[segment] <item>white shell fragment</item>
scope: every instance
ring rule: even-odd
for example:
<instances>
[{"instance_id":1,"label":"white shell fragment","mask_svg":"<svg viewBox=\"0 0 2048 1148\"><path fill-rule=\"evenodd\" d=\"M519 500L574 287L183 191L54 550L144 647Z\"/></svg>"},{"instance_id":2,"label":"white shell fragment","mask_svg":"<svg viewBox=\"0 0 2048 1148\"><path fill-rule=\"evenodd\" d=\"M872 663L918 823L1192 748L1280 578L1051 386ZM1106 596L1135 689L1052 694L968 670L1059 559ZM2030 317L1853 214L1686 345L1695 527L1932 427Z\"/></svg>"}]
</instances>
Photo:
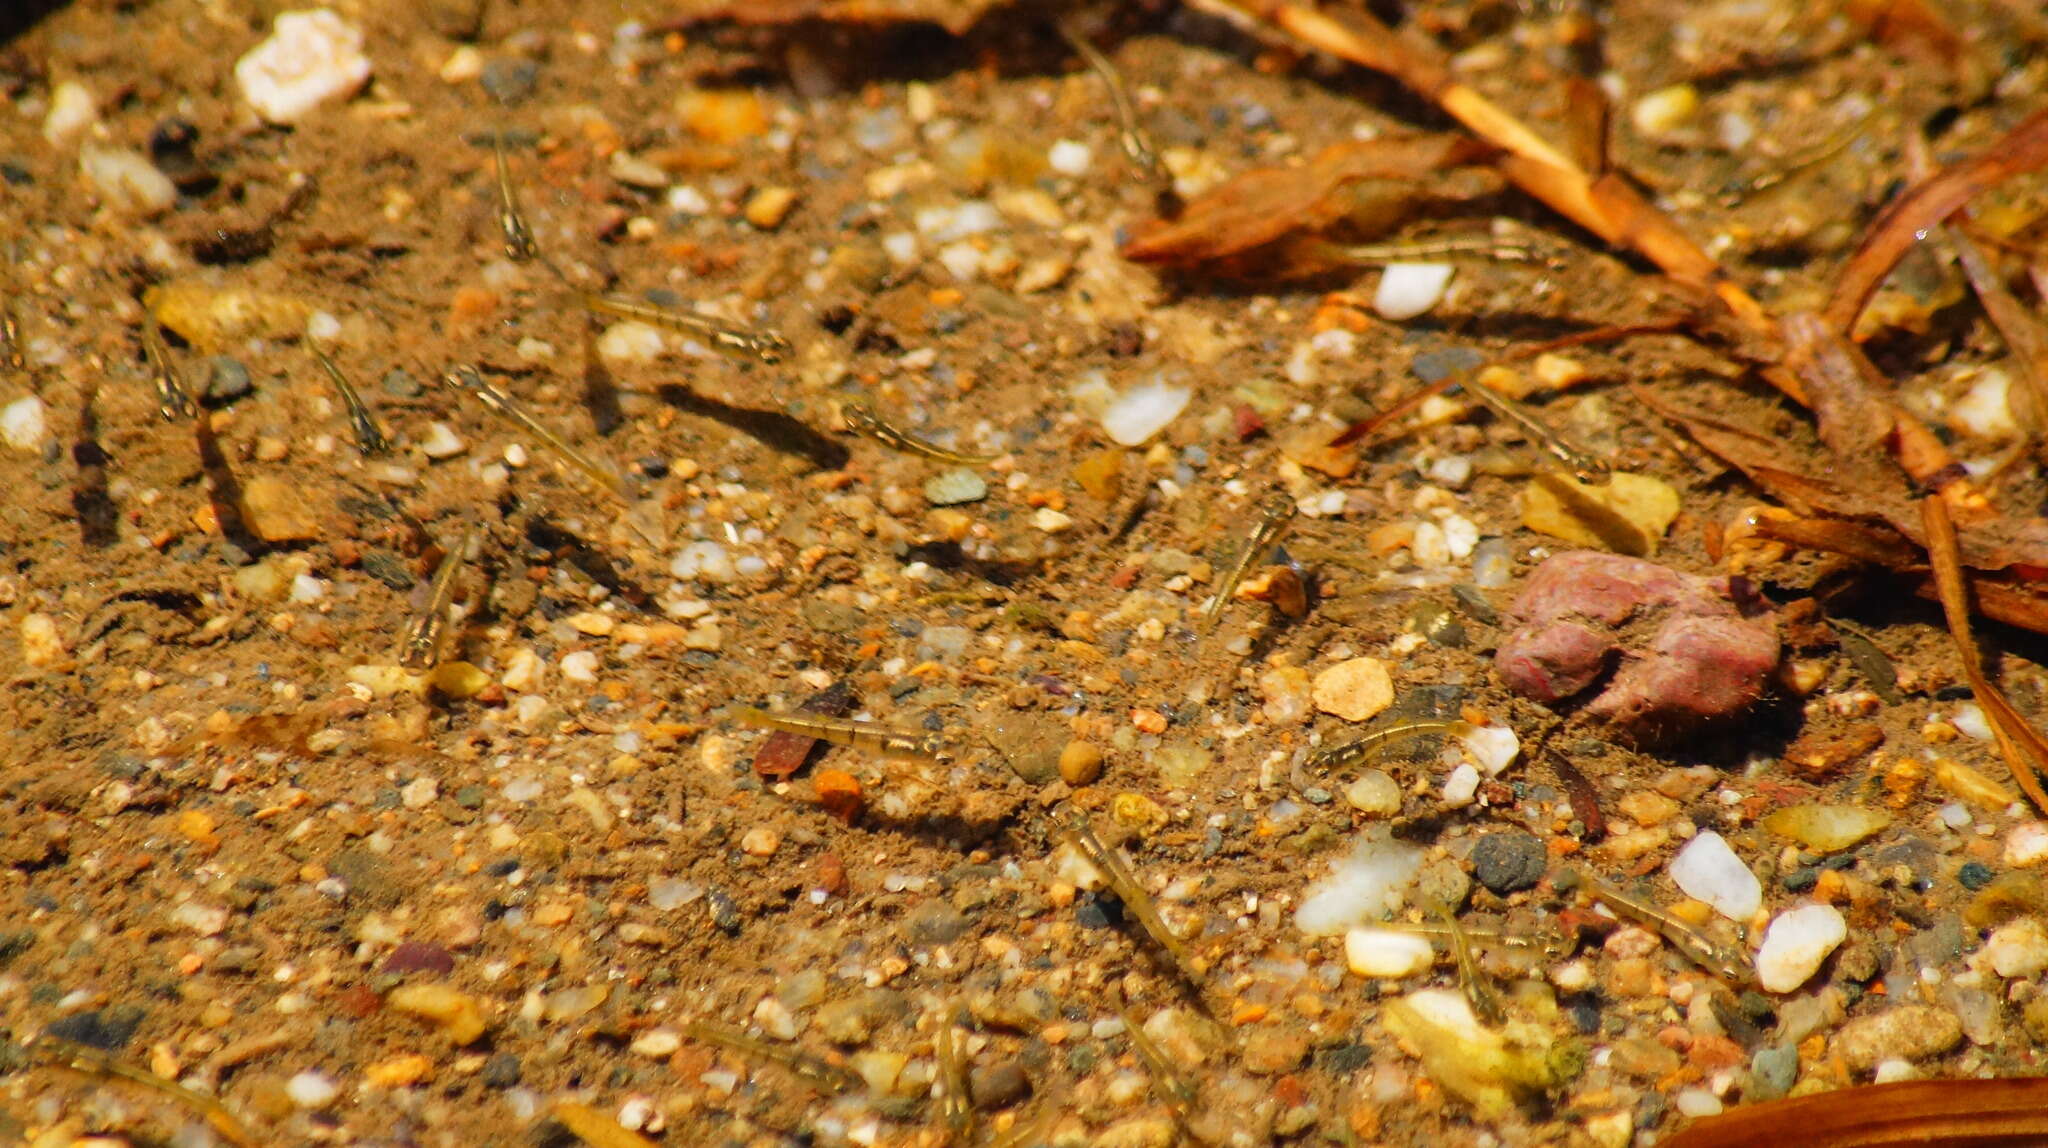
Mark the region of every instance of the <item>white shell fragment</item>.
<instances>
[{"instance_id":1,"label":"white shell fragment","mask_svg":"<svg viewBox=\"0 0 2048 1148\"><path fill-rule=\"evenodd\" d=\"M275 20L272 35L243 56L235 66L235 77L246 101L267 121L280 124L295 123L323 102L352 94L369 79L372 62L362 53L363 34L328 8L280 13Z\"/></svg>"},{"instance_id":2,"label":"white shell fragment","mask_svg":"<svg viewBox=\"0 0 2048 1148\"><path fill-rule=\"evenodd\" d=\"M1442 299L1455 268L1449 263L1391 263L1386 266L1374 295L1373 308L1380 316L1391 321L1405 321L1427 313Z\"/></svg>"},{"instance_id":3,"label":"white shell fragment","mask_svg":"<svg viewBox=\"0 0 2048 1148\"><path fill-rule=\"evenodd\" d=\"M1762 905L1761 882L1720 835L1711 831L1698 833L1670 862L1669 873L1676 884L1689 896L1705 902L1722 915L1738 921L1747 921Z\"/></svg>"},{"instance_id":4,"label":"white shell fragment","mask_svg":"<svg viewBox=\"0 0 2048 1148\"><path fill-rule=\"evenodd\" d=\"M1121 445L1133 447L1141 445L1167 426L1185 410L1192 397L1191 389L1171 385L1155 378L1129 387L1110 403L1101 416L1101 423L1112 440Z\"/></svg>"}]
</instances>

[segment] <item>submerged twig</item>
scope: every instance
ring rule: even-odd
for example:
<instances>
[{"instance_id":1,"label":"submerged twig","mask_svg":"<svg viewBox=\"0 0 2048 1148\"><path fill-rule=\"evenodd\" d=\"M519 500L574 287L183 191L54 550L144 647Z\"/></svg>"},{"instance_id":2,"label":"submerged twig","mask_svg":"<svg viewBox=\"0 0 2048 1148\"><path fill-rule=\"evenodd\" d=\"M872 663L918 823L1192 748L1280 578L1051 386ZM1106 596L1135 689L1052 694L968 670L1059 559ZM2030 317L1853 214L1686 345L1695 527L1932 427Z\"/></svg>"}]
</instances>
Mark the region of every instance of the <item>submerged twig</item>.
<instances>
[{"instance_id":1,"label":"submerged twig","mask_svg":"<svg viewBox=\"0 0 2048 1148\"><path fill-rule=\"evenodd\" d=\"M2044 791L2040 774L2048 772L2048 741L2025 720L1984 673L1981 654L1971 629L1969 598L1957 538L1947 505L1938 495L1922 499L1920 504L1926 528L1928 551L1940 600L1961 661L1965 677L1986 716L2014 778L2038 810L2048 814L2048 791Z\"/></svg>"}]
</instances>

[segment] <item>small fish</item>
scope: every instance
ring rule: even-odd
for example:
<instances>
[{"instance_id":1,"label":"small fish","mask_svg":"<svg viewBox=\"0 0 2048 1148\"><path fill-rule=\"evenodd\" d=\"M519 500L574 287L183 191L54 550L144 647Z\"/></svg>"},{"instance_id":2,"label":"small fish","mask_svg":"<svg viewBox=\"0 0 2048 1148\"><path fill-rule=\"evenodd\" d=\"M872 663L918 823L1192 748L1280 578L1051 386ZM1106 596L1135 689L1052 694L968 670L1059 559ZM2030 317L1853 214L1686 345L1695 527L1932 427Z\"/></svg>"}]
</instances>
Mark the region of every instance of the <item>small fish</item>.
<instances>
[{"instance_id":1,"label":"small fish","mask_svg":"<svg viewBox=\"0 0 2048 1148\"><path fill-rule=\"evenodd\" d=\"M1632 896L1589 874L1585 874L1586 884L1595 897L1617 912L1657 931L1683 955L1701 967L1735 985L1748 984L1753 979L1752 966L1744 954L1721 945L1670 913Z\"/></svg>"},{"instance_id":2,"label":"small fish","mask_svg":"<svg viewBox=\"0 0 2048 1148\"><path fill-rule=\"evenodd\" d=\"M1136 918L1146 933L1169 957L1176 970L1200 1000L1202 983L1181 940L1168 928L1153 899L1144 888L1120 851L1108 847L1096 833L1087 815L1077 811L1069 819L1069 835L1076 846L1103 875L1110 888Z\"/></svg>"},{"instance_id":3,"label":"small fish","mask_svg":"<svg viewBox=\"0 0 2048 1148\"><path fill-rule=\"evenodd\" d=\"M465 527L458 544L445 552L433 576L427 603L420 613L409 621L401 637L399 664L406 669L416 671L432 669L438 662L461 567L475 530L472 524Z\"/></svg>"},{"instance_id":4,"label":"small fish","mask_svg":"<svg viewBox=\"0 0 2048 1148\"><path fill-rule=\"evenodd\" d=\"M776 1064L809 1083L831 1093L844 1093L864 1088L864 1079L849 1068L808 1053L783 1048L733 1029L702 1020L692 1020L684 1023L683 1030L691 1038Z\"/></svg>"},{"instance_id":5,"label":"small fish","mask_svg":"<svg viewBox=\"0 0 2048 1148\"><path fill-rule=\"evenodd\" d=\"M947 1125L962 1143L972 1136L975 1125L975 1112L970 1098L967 1068L954 1030L953 1009L949 1001L934 1032L934 1053L940 1069L940 1108Z\"/></svg>"},{"instance_id":6,"label":"small fish","mask_svg":"<svg viewBox=\"0 0 2048 1148\"><path fill-rule=\"evenodd\" d=\"M1497 415L1536 441L1579 481L1589 485L1604 485L1611 480L1611 468L1606 461L1570 441L1534 415L1527 407L1475 379L1467 377L1461 380L1460 385Z\"/></svg>"},{"instance_id":7,"label":"small fish","mask_svg":"<svg viewBox=\"0 0 2048 1148\"><path fill-rule=\"evenodd\" d=\"M1458 968L1461 986L1479 1020L1487 1025L1497 1025L1503 1022L1504 1014L1500 1000L1492 984L1478 968L1469 938L1455 915L1446 904L1438 902L1431 908L1449 932L1452 952Z\"/></svg>"},{"instance_id":8,"label":"small fish","mask_svg":"<svg viewBox=\"0 0 2048 1148\"><path fill-rule=\"evenodd\" d=\"M1830 626L1838 631L1838 642L1843 651L1879 697L1888 705L1899 705L1904 699L1899 690L1895 665L1867 632L1845 623L1840 618L1830 618Z\"/></svg>"},{"instance_id":9,"label":"small fish","mask_svg":"<svg viewBox=\"0 0 2048 1148\"><path fill-rule=\"evenodd\" d=\"M1076 51L1103 82L1109 93L1119 128L1119 143L1130 163L1155 183L1168 184L1170 180L1145 129L1119 72L1109 59L1065 20L1056 23L1059 34Z\"/></svg>"},{"instance_id":10,"label":"small fish","mask_svg":"<svg viewBox=\"0 0 2048 1148\"><path fill-rule=\"evenodd\" d=\"M101 1049L45 1034L36 1040L31 1049L47 1066L91 1077L120 1080L146 1088L175 1101L200 1115L221 1136L239 1148L256 1148L261 1143L221 1101L119 1059L114 1054Z\"/></svg>"},{"instance_id":11,"label":"small fish","mask_svg":"<svg viewBox=\"0 0 2048 1148\"><path fill-rule=\"evenodd\" d=\"M853 399L842 407L841 417L849 429L894 450L936 461L963 466L981 466L995 460L999 455L970 454L946 449L916 437L884 421L868 402Z\"/></svg>"},{"instance_id":12,"label":"small fish","mask_svg":"<svg viewBox=\"0 0 2048 1148\"><path fill-rule=\"evenodd\" d=\"M539 258L541 253L534 235L520 209L509 171L503 133L493 133L493 144L499 200L499 220L506 256L516 263L525 263Z\"/></svg>"},{"instance_id":13,"label":"small fish","mask_svg":"<svg viewBox=\"0 0 2048 1148\"><path fill-rule=\"evenodd\" d=\"M331 357L320 346L309 344L309 349L341 394L353 432L363 455L375 456L387 453L389 446L385 437L377 426L361 397Z\"/></svg>"},{"instance_id":14,"label":"small fish","mask_svg":"<svg viewBox=\"0 0 2048 1148\"><path fill-rule=\"evenodd\" d=\"M1478 256L1490 261L1507 262L1531 262L1540 258L1535 249L1528 244L1483 237L1447 237L1441 239L1416 241L1407 243L1328 245L1328 252L1356 263L1378 265L1403 262L1435 260L1461 256Z\"/></svg>"},{"instance_id":15,"label":"small fish","mask_svg":"<svg viewBox=\"0 0 2048 1148\"><path fill-rule=\"evenodd\" d=\"M159 402L159 413L165 422L194 417L197 409L172 359L155 314L145 313L142 337L142 345L146 361L150 367Z\"/></svg>"},{"instance_id":16,"label":"small fish","mask_svg":"<svg viewBox=\"0 0 2048 1148\"><path fill-rule=\"evenodd\" d=\"M767 365L779 363L791 352L790 344L782 335L772 330L743 327L696 314L609 295L585 293L581 298L583 308L591 313L639 321L710 341L713 347L728 354L755 359Z\"/></svg>"},{"instance_id":17,"label":"small fish","mask_svg":"<svg viewBox=\"0 0 2048 1148\"><path fill-rule=\"evenodd\" d=\"M1304 762L1304 768L1317 776L1351 769L1375 758L1395 746L1421 737L1433 735L1456 739L1469 735L1477 728L1472 723L1457 719L1430 718L1395 723L1373 730L1354 738L1318 747Z\"/></svg>"},{"instance_id":18,"label":"small fish","mask_svg":"<svg viewBox=\"0 0 2048 1148\"><path fill-rule=\"evenodd\" d=\"M1195 1085L1176 1069L1163 1050L1145 1031L1135 1015L1126 1008L1119 1011L1125 1025L1125 1033L1133 1049L1146 1067L1153 1091L1183 1125L1189 1120L1199 1103L1199 1093Z\"/></svg>"},{"instance_id":19,"label":"small fish","mask_svg":"<svg viewBox=\"0 0 2048 1148\"><path fill-rule=\"evenodd\" d=\"M1259 502L1252 528L1223 580L1203 612L1200 629L1205 633L1213 630L1225 607L1252 567L1272 549L1298 512L1293 498L1281 490L1272 490Z\"/></svg>"},{"instance_id":20,"label":"small fish","mask_svg":"<svg viewBox=\"0 0 2048 1148\"><path fill-rule=\"evenodd\" d=\"M1553 935L1526 935L1487 928L1467 926L1460 923L1457 928L1468 940L1485 945L1497 945L1505 948L1531 950L1549 958L1563 957L1572 949L1571 943ZM1395 921L1373 922L1368 927L1450 940L1455 930L1443 924Z\"/></svg>"},{"instance_id":21,"label":"small fish","mask_svg":"<svg viewBox=\"0 0 2048 1148\"><path fill-rule=\"evenodd\" d=\"M953 741L938 733L895 728L860 719L826 717L800 713L776 714L748 705L733 710L733 717L742 724L808 736L875 756L949 764L958 756Z\"/></svg>"},{"instance_id":22,"label":"small fish","mask_svg":"<svg viewBox=\"0 0 2048 1148\"><path fill-rule=\"evenodd\" d=\"M18 300L10 296L0 308L0 361L12 370L19 371L26 369L26 362L21 335Z\"/></svg>"},{"instance_id":23,"label":"small fish","mask_svg":"<svg viewBox=\"0 0 2048 1148\"><path fill-rule=\"evenodd\" d=\"M505 392L486 381L472 365L461 364L446 373L443 381L457 389L473 394L492 411L524 430L607 492L623 502L631 503L633 495L626 481L610 469L598 463L545 425Z\"/></svg>"}]
</instances>

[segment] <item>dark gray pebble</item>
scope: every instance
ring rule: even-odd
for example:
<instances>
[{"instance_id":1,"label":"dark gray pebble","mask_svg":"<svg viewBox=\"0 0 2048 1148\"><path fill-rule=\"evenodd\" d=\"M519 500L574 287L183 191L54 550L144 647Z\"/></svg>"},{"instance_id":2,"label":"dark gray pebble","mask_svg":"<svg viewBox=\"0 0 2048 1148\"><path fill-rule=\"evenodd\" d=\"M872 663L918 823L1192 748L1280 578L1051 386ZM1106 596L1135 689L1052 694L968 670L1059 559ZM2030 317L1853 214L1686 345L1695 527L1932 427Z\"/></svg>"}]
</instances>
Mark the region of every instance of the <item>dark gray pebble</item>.
<instances>
[{"instance_id":1,"label":"dark gray pebble","mask_svg":"<svg viewBox=\"0 0 2048 1148\"><path fill-rule=\"evenodd\" d=\"M1485 834L1474 846L1471 856L1476 881L1499 896L1534 887L1546 872L1548 858L1543 842L1532 834L1518 830L1504 830Z\"/></svg>"}]
</instances>

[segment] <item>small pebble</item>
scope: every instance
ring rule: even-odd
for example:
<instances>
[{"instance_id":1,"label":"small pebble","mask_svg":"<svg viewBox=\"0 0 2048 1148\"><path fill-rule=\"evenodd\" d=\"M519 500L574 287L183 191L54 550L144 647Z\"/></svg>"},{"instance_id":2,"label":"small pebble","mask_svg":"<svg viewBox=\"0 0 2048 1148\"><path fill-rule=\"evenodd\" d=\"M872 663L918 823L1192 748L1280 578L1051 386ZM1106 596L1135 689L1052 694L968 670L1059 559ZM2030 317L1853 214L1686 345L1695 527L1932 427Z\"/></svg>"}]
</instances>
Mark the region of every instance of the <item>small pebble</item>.
<instances>
[{"instance_id":1,"label":"small pebble","mask_svg":"<svg viewBox=\"0 0 2048 1148\"><path fill-rule=\"evenodd\" d=\"M1194 393L1190 389L1171 385L1155 377L1152 381L1138 383L1123 390L1101 413L1101 425L1112 440L1123 446L1139 446L1149 440L1177 418L1187 407Z\"/></svg>"},{"instance_id":2,"label":"small pebble","mask_svg":"<svg viewBox=\"0 0 2048 1148\"><path fill-rule=\"evenodd\" d=\"M22 658L27 665L41 668L51 666L62 660L66 651L55 621L50 615L42 613L30 613L23 618L20 626Z\"/></svg>"},{"instance_id":3,"label":"small pebble","mask_svg":"<svg viewBox=\"0 0 2048 1148\"><path fill-rule=\"evenodd\" d=\"M445 422L435 421L428 424L426 435L420 446L422 452L432 459L439 460L450 458L462 453L466 448L466 444Z\"/></svg>"},{"instance_id":4,"label":"small pebble","mask_svg":"<svg viewBox=\"0 0 2048 1148\"><path fill-rule=\"evenodd\" d=\"M1062 139L1055 142L1048 150L1047 157L1049 166L1057 173L1072 177L1077 177L1086 173L1092 161L1092 151L1088 145L1077 141Z\"/></svg>"},{"instance_id":5,"label":"small pebble","mask_svg":"<svg viewBox=\"0 0 2048 1148\"><path fill-rule=\"evenodd\" d=\"M1646 136L1655 137L1666 135L1685 124L1698 112L1700 101L1698 91L1689 84L1678 84L1655 90L1638 99L1631 110L1631 118L1636 130Z\"/></svg>"},{"instance_id":6,"label":"small pebble","mask_svg":"<svg viewBox=\"0 0 2048 1148\"><path fill-rule=\"evenodd\" d=\"M648 324L633 320L628 320L610 325L600 336L597 342L598 355L607 361L621 363L650 363L659 358L665 349L665 341L660 330Z\"/></svg>"},{"instance_id":7,"label":"small pebble","mask_svg":"<svg viewBox=\"0 0 2048 1148\"><path fill-rule=\"evenodd\" d=\"M973 1068L969 1078L969 1091L975 1107L985 1111L994 1111L1014 1105L1025 1099L1032 1091L1030 1080L1022 1065L1014 1059L1005 1059L994 1064Z\"/></svg>"},{"instance_id":8,"label":"small pebble","mask_svg":"<svg viewBox=\"0 0 2048 1148\"><path fill-rule=\"evenodd\" d=\"M479 78L482 86L489 95L503 106L514 106L523 103L532 96L537 86L538 64L532 60L499 58L484 64Z\"/></svg>"},{"instance_id":9,"label":"small pebble","mask_svg":"<svg viewBox=\"0 0 2048 1148\"><path fill-rule=\"evenodd\" d=\"M793 188L778 186L761 188L750 198L743 211L744 218L753 226L761 230L774 230L782 224L796 205L800 194Z\"/></svg>"},{"instance_id":10,"label":"small pebble","mask_svg":"<svg viewBox=\"0 0 2048 1148\"><path fill-rule=\"evenodd\" d=\"M424 386L404 368L393 368L385 374L381 380L380 385L385 392L393 397L405 399L416 398L424 393Z\"/></svg>"},{"instance_id":11,"label":"small pebble","mask_svg":"<svg viewBox=\"0 0 2048 1148\"><path fill-rule=\"evenodd\" d=\"M1360 976L1393 979L1413 976L1434 966L1437 951L1428 937L1390 929L1364 927L1350 930L1345 935L1346 960L1351 971Z\"/></svg>"},{"instance_id":12,"label":"small pebble","mask_svg":"<svg viewBox=\"0 0 2048 1148\"><path fill-rule=\"evenodd\" d=\"M1368 656L1350 659L1327 667L1317 673L1311 690L1316 709L1351 722L1362 722L1384 711L1393 701L1394 692L1390 674L1384 662Z\"/></svg>"},{"instance_id":13,"label":"small pebble","mask_svg":"<svg viewBox=\"0 0 2048 1148\"><path fill-rule=\"evenodd\" d=\"M1399 784L1382 770L1368 769L1345 786L1344 799L1355 809L1371 817L1392 817L1400 811L1403 795Z\"/></svg>"},{"instance_id":14,"label":"small pebble","mask_svg":"<svg viewBox=\"0 0 2048 1148\"><path fill-rule=\"evenodd\" d=\"M309 1070L297 1073L288 1080L285 1087L287 1095L296 1106L309 1110L318 1110L332 1103L340 1093L339 1085L323 1073Z\"/></svg>"},{"instance_id":15,"label":"small pebble","mask_svg":"<svg viewBox=\"0 0 2048 1148\"><path fill-rule=\"evenodd\" d=\"M1959 1018L1947 1008L1921 1004L1901 1004L1878 1013L1857 1017L1844 1024L1829 1043L1830 1051L1840 1057L1853 1072L1867 1072L1889 1059L1920 1061L1945 1053L1963 1041L1963 1030Z\"/></svg>"},{"instance_id":16,"label":"small pebble","mask_svg":"<svg viewBox=\"0 0 2048 1148\"><path fill-rule=\"evenodd\" d=\"M565 655L561 660L562 673L565 679L584 684L594 683L597 679L596 672L598 664L597 654L590 651L576 651Z\"/></svg>"},{"instance_id":17,"label":"small pebble","mask_svg":"<svg viewBox=\"0 0 2048 1148\"><path fill-rule=\"evenodd\" d=\"M132 149L103 147L89 144L81 149L79 162L81 169L106 206L116 211L138 216L151 216L167 210L176 203L177 187L144 155Z\"/></svg>"},{"instance_id":18,"label":"small pebble","mask_svg":"<svg viewBox=\"0 0 2048 1148\"><path fill-rule=\"evenodd\" d=\"M0 410L0 436L9 446L27 453L39 454L48 433L46 408L42 400L34 395L27 395L10 402Z\"/></svg>"},{"instance_id":19,"label":"small pebble","mask_svg":"<svg viewBox=\"0 0 2048 1148\"><path fill-rule=\"evenodd\" d=\"M245 54L235 65L234 73L245 100L268 122L283 124L296 122L324 102L352 94L368 80L372 63L363 52L363 34L330 9L281 12L275 19L272 35Z\"/></svg>"},{"instance_id":20,"label":"small pebble","mask_svg":"<svg viewBox=\"0 0 2048 1148\"><path fill-rule=\"evenodd\" d=\"M780 838L776 832L765 827L756 827L747 831L741 838L741 850L749 855L765 857L773 855L779 846Z\"/></svg>"},{"instance_id":21,"label":"small pebble","mask_svg":"<svg viewBox=\"0 0 2048 1148\"><path fill-rule=\"evenodd\" d=\"M986 481L973 469L957 468L941 472L927 480L923 487L924 496L933 506L948 506L976 502L986 497L988 492Z\"/></svg>"},{"instance_id":22,"label":"small pebble","mask_svg":"<svg viewBox=\"0 0 2048 1148\"><path fill-rule=\"evenodd\" d=\"M1099 778L1102 772L1104 755L1100 748L1087 741L1075 740L1068 743L1061 752L1058 762L1058 771L1062 779L1070 785L1077 786L1091 784Z\"/></svg>"},{"instance_id":23,"label":"small pebble","mask_svg":"<svg viewBox=\"0 0 2048 1148\"><path fill-rule=\"evenodd\" d=\"M437 1024L452 1044L459 1047L473 1043L483 1035L487 1026L480 1007L474 998L447 986L429 982L412 982L395 987L386 997L386 1005L396 1012L419 1017Z\"/></svg>"},{"instance_id":24,"label":"small pebble","mask_svg":"<svg viewBox=\"0 0 2048 1148\"><path fill-rule=\"evenodd\" d=\"M1762 905L1762 883L1718 833L1707 831L1698 834L1675 855L1669 864L1668 872L1679 888L1692 898L1705 902L1725 917L1746 922Z\"/></svg>"},{"instance_id":25,"label":"small pebble","mask_svg":"<svg viewBox=\"0 0 2048 1148\"><path fill-rule=\"evenodd\" d=\"M1808 981L1847 935L1846 922L1838 910L1827 904L1809 904L1780 913L1769 925L1755 962L1760 984L1767 992L1793 993Z\"/></svg>"},{"instance_id":26,"label":"small pebble","mask_svg":"<svg viewBox=\"0 0 2048 1148\"><path fill-rule=\"evenodd\" d=\"M203 397L209 404L226 404L245 396L254 390L250 372L240 361L230 356L216 355L205 359L206 380Z\"/></svg>"},{"instance_id":27,"label":"small pebble","mask_svg":"<svg viewBox=\"0 0 2048 1148\"><path fill-rule=\"evenodd\" d=\"M632 1041L629 1048L635 1054L658 1060L665 1060L681 1047L681 1035L672 1029L657 1027L643 1032Z\"/></svg>"},{"instance_id":28,"label":"small pebble","mask_svg":"<svg viewBox=\"0 0 2048 1148\"><path fill-rule=\"evenodd\" d=\"M1502 895L1534 887L1542 878L1548 867L1548 855L1542 840L1523 830L1501 830L1483 834L1474 845L1471 854L1475 880L1490 891Z\"/></svg>"},{"instance_id":29,"label":"small pebble","mask_svg":"<svg viewBox=\"0 0 2048 1148\"><path fill-rule=\"evenodd\" d=\"M1390 321L1399 322L1418 317L1433 309L1443 297L1455 269L1453 265L1445 263L1394 263L1386 266L1374 295L1373 308L1380 316Z\"/></svg>"},{"instance_id":30,"label":"small pebble","mask_svg":"<svg viewBox=\"0 0 2048 1148\"><path fill-rule=\"evenodd\" d=\"M1441 794L1443 801L1448 805L1455 808L1470 804L1475 798L1482 778L1477 769L1469 764L1461 764L1454 769L1444 785Z\"/></svg>"},{"instance_id":31,"label":"small pebble","mask_svg":"<svg viewBox=\"0 0 2048 1148\"><path fill-rule=\"evenodd\" d=\"M43 122L42 133L47 142L55 146L60 146L96 122L98 118L97 104L89 88L75 80L68 80L59 84L52 92L49 109Z\"/></svg>"}]
</instances>

